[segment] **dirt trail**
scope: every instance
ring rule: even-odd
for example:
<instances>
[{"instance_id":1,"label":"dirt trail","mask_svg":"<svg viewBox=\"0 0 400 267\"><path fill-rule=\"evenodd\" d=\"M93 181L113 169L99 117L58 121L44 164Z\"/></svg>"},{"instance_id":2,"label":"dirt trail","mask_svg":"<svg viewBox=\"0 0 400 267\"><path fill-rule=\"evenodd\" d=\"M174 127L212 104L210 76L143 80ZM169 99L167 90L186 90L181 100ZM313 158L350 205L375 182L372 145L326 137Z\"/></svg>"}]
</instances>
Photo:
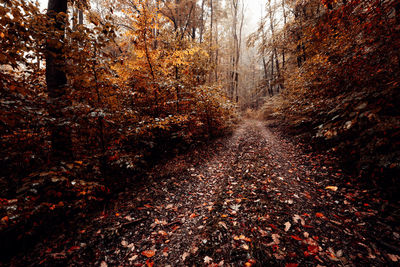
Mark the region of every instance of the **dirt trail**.
<instances>
[{"instance_id":1,"label":"dirt trail","mask_svg":"<svg viewBox=\"0 0 400 267\"><path fill-rule=\"evenodd\" d=\"M156 266L217 266L264 266L271 265L296 266L315 265L328 266L336 265L345 266L381 266L393 264L399 259L399 229L395 221L381 211L382 201L378 199L371 199L367 192L334 184L342 174L318 163L315 156L304 154L296 146L265 127L262 122L247 120L230 137L213 143L206 149L183 155L155 168L141 185L122 194L114 204L114 208L94 217L84 226L75 231L49 240L37 246L32 254L26 256L25 260L35 265L41 261L43 265L53 266L57 264L75 266L89 265L100 266Z\"/></svg>"}]
</instances>

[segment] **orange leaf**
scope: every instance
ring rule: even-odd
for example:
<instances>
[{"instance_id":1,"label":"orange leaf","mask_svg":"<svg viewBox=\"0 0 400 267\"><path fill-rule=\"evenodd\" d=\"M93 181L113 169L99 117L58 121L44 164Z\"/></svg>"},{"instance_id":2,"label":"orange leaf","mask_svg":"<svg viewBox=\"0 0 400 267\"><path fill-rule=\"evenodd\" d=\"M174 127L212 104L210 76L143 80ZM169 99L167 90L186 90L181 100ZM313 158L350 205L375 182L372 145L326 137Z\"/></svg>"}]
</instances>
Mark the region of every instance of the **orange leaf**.
<instances>
[{"instance_id":1,"label":"orange leaf","mask_svg":"<svg viewBox=\"0 0 400 267\"><path fill-rule=\"evenodd\" d=\"M141 254L149 258L153 257L155 255L155 251L151 250L145 250L147 251L143 251Z\"/></svg>"},{"instance_id":2,"label":"orange leaf","mask_svg":"<svg viewBox=\"0 0 400 267\"><path fill-rule=\"evenodd\" d=\"M299 265L296 263L288 263L284 266L287 267L296 267Z\"/></svg>"},{"instance_id":3,"label":"orange leaf","mask_svg":"<svg viewBox=\"0 0 400 267\"><path fill-rule=\"evenodd\" d=\"M9 217L7 216L3 216L5 217L1 218L1 221L4 222L8 222L9 221Z\"/></svg>"},{"instance_id":4,"label":"orange leaf","mask_svg":"<svg viewBox=\"0 0 400 267\"><path fill-rule=\"evenodd\" d=\"M316 216L320 218L324 218L325 217L324 214L318 212L317 214L316 212Z\"/></svg>"},{"instance_id":5,"label":"orange leaf","mask_svg":"<svg viewBox=\"0 0 400 267\"><path fill-rule=\"evenodd\" d=\"M147 267L153 267L154 264L155 263L149 260L147 260L146 263Z\"/></svg>"}]
</instances>

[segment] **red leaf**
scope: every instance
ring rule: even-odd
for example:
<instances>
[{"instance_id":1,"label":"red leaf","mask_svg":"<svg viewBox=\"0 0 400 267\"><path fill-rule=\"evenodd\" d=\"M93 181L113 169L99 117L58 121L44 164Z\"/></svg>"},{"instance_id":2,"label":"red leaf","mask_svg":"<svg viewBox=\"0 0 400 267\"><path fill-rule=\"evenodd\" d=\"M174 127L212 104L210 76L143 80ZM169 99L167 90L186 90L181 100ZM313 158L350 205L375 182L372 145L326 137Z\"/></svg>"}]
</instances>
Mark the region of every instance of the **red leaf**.
<instances>
[{"instance_id":1,"label":"red leaf","mask_svg":"<svg viewBox=\"0 0 400 267\"><path fill-rule=\"evenodd\" d=\"M301 238L297 236L291 235L292 238L296 240L301 241L302 239Z\"/></svg>"},{"instance_id":2,"label":"red leaf","mask_svg":"<svg viewBox=\"0 0 400 267\"><path fill-rule=\"evenodd\" d=\"M308 247L308 251L313 254L314 254L318 253L319 249L318 246L313 245L309 245Z\"/></svg>"},{"instance_id":3,"label":"red leaf","mask_svg":"<svg viewBox=\"0 0 400 267\"><path fill-rule=\"evenodd\" d=\"M75 250L78 250L82 247L78 246L73 246L67 251L70 252L71 252Z\"/></svg>"}]
</instances>

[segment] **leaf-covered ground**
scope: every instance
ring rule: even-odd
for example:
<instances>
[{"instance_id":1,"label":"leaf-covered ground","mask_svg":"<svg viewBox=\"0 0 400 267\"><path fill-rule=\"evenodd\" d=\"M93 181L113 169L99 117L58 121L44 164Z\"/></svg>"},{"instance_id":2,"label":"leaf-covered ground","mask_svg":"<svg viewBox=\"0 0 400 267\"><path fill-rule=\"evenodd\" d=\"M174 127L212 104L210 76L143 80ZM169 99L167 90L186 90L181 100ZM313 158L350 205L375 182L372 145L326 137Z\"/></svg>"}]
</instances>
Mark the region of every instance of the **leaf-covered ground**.
<instances>
[{"instance_id":1,"label":"leaf-covered ground","mask_svg":"<svg viewBox=\"0 0 400 267\"><path fill-rule=\"evenodd\" d=\"M188 266L266 266L270 265L291 266L382 266L395 265L400 262L400 247L399 206L384 200L378 196L347 182L341 171L333 168L328 164L331 160L328 155L309 154L302 152L302 145L292 143L274 131L265 127L261 121L244 121L231 137L215 141L207 147L177 157L154 168L148 178L123 192L100 213L88 216L69 230L50 236L26 254L13 259L13 265L74 266Z\"/></svg>"}]
</instances>

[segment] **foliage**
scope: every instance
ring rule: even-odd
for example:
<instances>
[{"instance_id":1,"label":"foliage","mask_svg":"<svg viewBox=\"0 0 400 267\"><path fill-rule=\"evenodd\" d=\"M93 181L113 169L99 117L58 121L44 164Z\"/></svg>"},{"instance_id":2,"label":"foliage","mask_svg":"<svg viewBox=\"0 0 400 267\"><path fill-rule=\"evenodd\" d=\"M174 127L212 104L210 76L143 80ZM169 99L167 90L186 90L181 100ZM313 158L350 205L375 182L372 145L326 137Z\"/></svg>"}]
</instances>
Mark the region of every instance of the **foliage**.
<instances>
[{"instance_id":1,"label":"foliage","mask_svg":"<svg viewBox=\"0 0 400 267\"><path fill-rule=\"evenodd\" d=\"M186 149L191 145L229 132L235 121L234 106L227 101L219 84L206 84L206 78L211 70L208 66L209 61L208 44L199 42L190 36L184 24L178 27L165 12L166 6L156 6L154 1L138 0L122 4L131 6L125 10L102 12L86 7L84 24L79 24L75 16L65 26L65 34L53 30L57 22L42 14L36 6L27 0L4 1L0 8L0 109L1 171L0 176L2 205L0 211L1 227L6 230L45 213L58 215L54 210L76 209L83 210L92 205L90 200L101 201L113 189L125 185L126 175L137 177L159 157L164 157L170 152ZM54 42L64 38L61 57L65 60L65 71L68 80L62 119L58 120L50 114L43 62L46 51L46 42ZM54 161L51 154L52 146L50 135L53 122L67 126L71 130L72 150L74 158L72 162ZM84 7L70 4L71 9ZM122 21L126 24L123 28L118 27ZM125 15L124 21L120 17L121 13ZM62 17L69 14L57 14ZM8 208L15 204L16 208Z\"/></svg>"},{"instance_id":2,"label":"foliage","mask_svg":"<svg viewBox=\"0 0 400 267\"><path fill-rule=\"evenodd\" d=\"M285 74L285 82L288 89L284 94L288 101L282 110L288 121L296 127L310 130L314 135L313 139L316 144L325 144L326 148L338 153L348 167L364 177L371 177L374 183L387 186L398 184L396 175L400 169L399 144L396 140L399 134L400 116L399 110L395 103L399 102L400 37L398 13L395 8L396 1L325 1L327 8L323 9L314 1L303 1L302 6L295 6L295 11L302 7L303 12L299 12L286 30L292 44L291 49L291 62ZM305 49L299 50L299 44L303 45Z\"/></svg>"}]
</instances>

